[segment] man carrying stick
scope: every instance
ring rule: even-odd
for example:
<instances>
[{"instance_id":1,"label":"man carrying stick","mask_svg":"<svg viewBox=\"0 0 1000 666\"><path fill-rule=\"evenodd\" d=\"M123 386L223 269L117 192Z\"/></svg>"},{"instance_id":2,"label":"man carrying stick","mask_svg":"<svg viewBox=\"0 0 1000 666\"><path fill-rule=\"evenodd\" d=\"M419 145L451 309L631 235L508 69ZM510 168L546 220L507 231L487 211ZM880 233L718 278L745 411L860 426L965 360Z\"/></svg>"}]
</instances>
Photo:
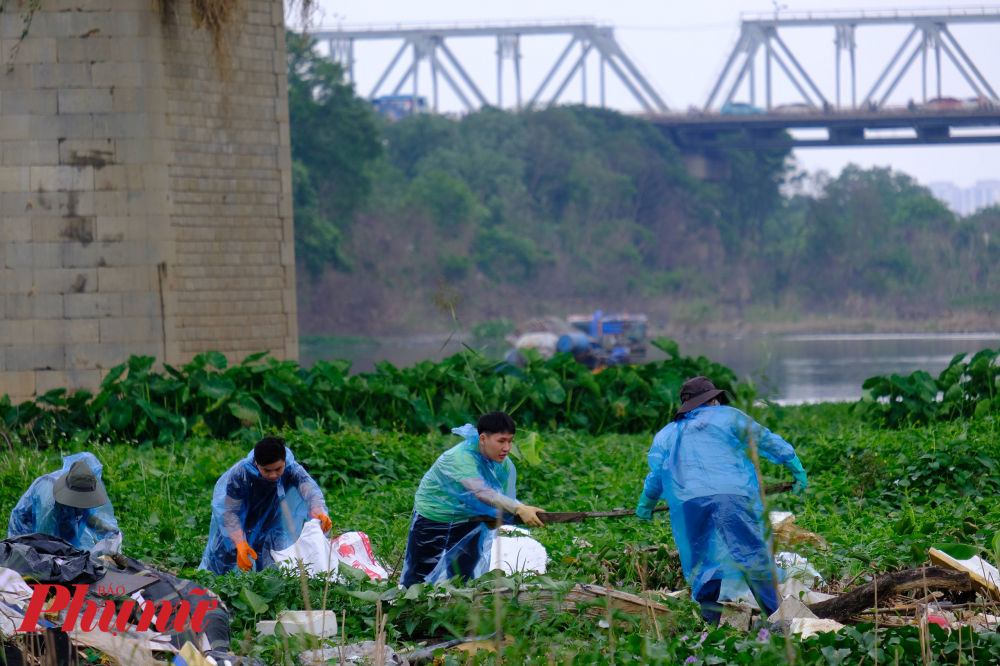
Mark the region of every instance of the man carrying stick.
<instances>
[{"instance_id":1,"label":"man carrying stick","mask_svg":"<svg viewBox=\"0 0 1000 666\"><path fill-rule=\"evenodd\" d=\"M442 454L423 478L417 490L400 583L407 587L420 582L440 582L457 575L466 580L476 578L487 572L490 562L490 548L500 524L512 521L516 515L529 527L543 527L538 515L542 510L521 503L516 498L516 468L508 456L517 430L513 419L505 412L495 411L482 416L475 427L469 424L451 431L466 440ZM474 520L482 516L498 517L488 523Z\"/></svg>"}]
</instances>

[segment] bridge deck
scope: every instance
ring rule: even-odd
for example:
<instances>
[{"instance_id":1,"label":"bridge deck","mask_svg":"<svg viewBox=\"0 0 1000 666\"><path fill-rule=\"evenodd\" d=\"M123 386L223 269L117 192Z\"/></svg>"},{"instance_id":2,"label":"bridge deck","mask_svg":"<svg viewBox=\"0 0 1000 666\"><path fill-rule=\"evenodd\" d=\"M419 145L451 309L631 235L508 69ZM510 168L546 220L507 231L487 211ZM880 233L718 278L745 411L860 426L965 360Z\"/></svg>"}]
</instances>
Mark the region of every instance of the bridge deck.
<instances>
[{"instance_id":1,"label":"bridge deck","mask_svg":"<svg viewBox=\"0 0 1000 666\"><path fill-rule=\"evenodd\" d=\"M645 114L646 118L658 126L682 148L728 147L758 149L800 147L982 143L1000 143L1000 109L978 108L941 111L918 110L850 111L779 113L752 115L716 115L712 114L666 115ZM827 138L796 138L787 130L815 130L826 130ZM886 135L885 130L909 130L909 134L898 136Z\"/></svg>"}]
</instances>

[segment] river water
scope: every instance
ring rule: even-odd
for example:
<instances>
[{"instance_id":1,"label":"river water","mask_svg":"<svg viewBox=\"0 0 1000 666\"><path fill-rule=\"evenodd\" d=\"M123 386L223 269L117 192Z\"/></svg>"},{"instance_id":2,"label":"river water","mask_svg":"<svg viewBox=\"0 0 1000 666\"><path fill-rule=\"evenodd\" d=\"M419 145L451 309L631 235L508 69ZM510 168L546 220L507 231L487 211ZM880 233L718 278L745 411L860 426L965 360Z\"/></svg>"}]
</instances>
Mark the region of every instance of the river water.
<instances>
[{"instance_id":1,"label":"river water","mask_svg":"<svg viewBox=\"0 0 1000 666\"><path fill-rule=\"evenodd\" d=\"M860 399L862 382L873 375L908 374L916 370L924 370L936 377L955 355L1000 347L1000 333L984 333L844 334L730 338L720 337L679 340L682 355L703 356L732 368L743 379L751 377L784 404L855 400ZM460 340L426 336L353 343L336 342L322 343L303 341L300 346L302 364L307 367L319 359L345 358L351 360L354 372L371 372L376 362L386 360L400 368L425 360L438 361L465 348ZM648 360L659 360L665 356L651 347ZM492 352L498 356L504 349L496 349Z\"/></svg>"}]
</instances>

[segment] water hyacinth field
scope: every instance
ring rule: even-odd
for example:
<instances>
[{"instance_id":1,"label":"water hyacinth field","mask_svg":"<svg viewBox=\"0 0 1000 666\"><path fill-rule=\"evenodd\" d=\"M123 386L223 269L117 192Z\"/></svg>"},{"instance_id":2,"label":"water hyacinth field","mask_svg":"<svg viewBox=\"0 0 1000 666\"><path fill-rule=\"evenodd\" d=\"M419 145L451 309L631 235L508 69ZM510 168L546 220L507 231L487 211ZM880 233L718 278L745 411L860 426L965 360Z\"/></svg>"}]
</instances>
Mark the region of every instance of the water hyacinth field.
<instances>
[{"instance_id":1,"label":"water hyacinth field","mask_svg":"<svg viewBox=\"0 0 1000 666\"><path fill-rule=\"evenodd\" d=\"M850 591L876 577L925 564L929 547L964 543L994 562L994 537L1000 530L1000 440L989 385L994 384L996 352L957 361L941 378L890 378L889 401L875 379L862 403L783 407L754 399L754 387L706 359L683 359L674 351L671 360L646 366L582 373L568 358L532 359L527 368L498 368L471 353L402 370L384 366L368 376L349 375L334 363L307 370L261 357L232 368L209 353L181 369L152 372L152 360L136 359L110 375L97 396L52 393L24 406L0 402L0 510L5 516L34 477L59 467L59 455L89 449L104 463L104 479L124 533L125 553L201 581L220 594L232 614L234 653L252 654L268 664L293 664L306 645L296 636L258 637L255 625L285 609L324 608L346 614L346 641L376 640L376 615L386 614L385 641L397 650L461 637L489 635L501 627L506 640L499 651L441 652L435 663L582 664L640 663L655 664L1000 664L1000 636L991 630L875 626L865 621L804 640L778 632L706 627L690 598L665 596L685 589L666 513L649 523L626 518L532 529L551 559L545 576L488 576L462 587L398 589L395 580L377 582L351 574L331 583L272 571L216 577L195 570L207 539L213 483L266 431L280 434L324 490L335 532L355 530L368 533L377 559L398 575L415 491L422 474L458 438L445 432L486 409L507 408L518 420L516 459L520 500L553 511L633 509L640 495L652 435L673 417L680 382L692 374L706 374L731 390L741 407L793 444L810 476L806 493L768 496L769 509L794 512L796 526L823 536L828 548L805 542L791 547L822 573L828 592ZM607 609L603 598L572 613L557 601L576 583L603 585L636 595L648 591L670 611L660 616ZM512 592L528 586L545 592L546 603L527 603ZM935 385L935 412L921 412L912 392L932 392ZM784 469L761 463L765 484L789 480ZM963 386L961 400L950 386Z\"/></svg>"}]
</instances>

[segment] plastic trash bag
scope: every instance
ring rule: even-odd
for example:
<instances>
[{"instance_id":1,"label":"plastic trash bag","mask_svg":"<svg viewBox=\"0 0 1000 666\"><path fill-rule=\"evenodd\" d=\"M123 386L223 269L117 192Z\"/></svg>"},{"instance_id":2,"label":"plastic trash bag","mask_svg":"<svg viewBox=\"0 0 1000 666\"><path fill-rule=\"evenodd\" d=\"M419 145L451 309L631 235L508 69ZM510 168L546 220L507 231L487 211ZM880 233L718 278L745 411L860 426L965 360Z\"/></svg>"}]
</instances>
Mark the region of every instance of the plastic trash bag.
<instances>
[{"instance_id":1,"label":"plastic trash bag","mask_svg":"<svg viewBox=\"0 0 1000 666\"><path fill-rule=\"evenodd\" d=\"M691 411L680 420L670 423L655 436L648 458L650 472L645 481L644 494L651 499L666 499L670 509L671 525L685 575L696 599L702 586L710 580L738 580L743 578L766 581L773 580L770 542L765 538L764 517L756 471L749 455L749 436L755 439L760 456L774 463L792 467L800 466L792 446L737 409L727 406L704 406Z\"/></svg>"},{"instance_id":2,"label":"plastic trash bag","mask_svg":"<svg viewBox=\"0 0 1000 666\"><path fill-rule=\"evenodd\" d=\"M0 542L0 566L14 570L23 577L28 577L40 583L87 584L95 582L103 578L105 574L105 568L93 559L90 552L76 547L64 540L48 534L34 533L6 539Z\"/></svg>"},{"instance_id":3,"label":"plastic trash bag","mask_svg":"<svg viewBox=\"0 0 1000 666\"><path fill-rule=\"evenodd\" d=\"M810 589L825 582L822 575L810 564L806 558L794 553L782 551L775 555L775 562L778 579L778 594L781 599L792 597L798 599L807 604L817 603L833 597ZM722 582L719 599L739 601L755 608L759 607L749 587L744 580L727 580Z\"/></svg>"},{"instance_id":4,"label":"plastic trash bag","mask_svg":"<svg viewBox=\"0 0 1000 666\"><path fill-rule=\"evenodd\" d=\"M284 550L293 544L299 536L311 510L328 513L320 488L302 466L295 461L291 450L286 448L285 471L278 481L273 483L262 478L254 462L253 450L221 476L214 489L209 537L199 568L210 570L219 575L236 568L236 543L246 540L257 554L254 569L260 571L272 564L271 552ZM282 506L287 507L290 523Z\"/></svg>"},{"instance_id":5,"label":"plastic trash bag","mask_svg":"<svg viewBox=\"0 0 1000 666\"><path fill-rule=\"evenodd\" d=\"M491 559L489 570L501 569L507 574L528 572L540 574L546 573L548 558L546 549L540 542L530 537L530 532L524 528L509 526L503 526L493 548L491 548Z\"/></svg>"},{"instance_id":6,"label":"plastic trash bag","mask_svg":"<svg viewBox=\"0 0 1000 666\"><path fill-rule=\"evenodd\" d=\"M302 560L308 574L312 577L327 571L337 572L341 563L363 570L372 580L383 580L389 578L386 570L375 561L368 536L361 532L348 532L341 535L331 542L324 536L318 520L309 520L305 525L299 537L293 545L281 551L272 551L271 556L274 562L280 566L297 570L298 560Z\"/></svg>"},{"instance_id":7,"label":"plastic trash bag","mask_svg":"<svg viewBox=\"0 0 1000 666\"><path fill-rule=\"evenodd\" d=\"M7 636L13 636L17 628L22 625L25 613L32 595L32 588L23 580L22 576L12 569L6 568L0 568L0 619L0 635Z\"/></svg>"},{"instance_id":8,"label":"plastic trash bag","mask_svg":"<svg viewBox=\"0 0 1000 666\"><path fill-rule=\"evenodd\" d=\"M468 521L477 516L496 517L499 510L504 522L511 522L519 503L516 499L516 468L509 456L501 464L487 459L479 452L479 436L474 426L467 424L451 431L465 440L442 454L423 477L416 493L401 581L405 587L418 582L441 582L457 574L470 578L477 578L489 570L491 549L496 533L485 523Z\"/></svg>"},{"instance_id":9,"label":"plastic trash bag","mask_svg":"<svg viewBox=\"0 0 1000 666\"><path fill-rule=\"evenodd\" d=\"M73 463L79 460L84 460L100 482L103 466L92 453L84 452L63 457L63 466L61 470L43 475L34 480L15 506L11 513L8 528L8 538L36 533L42 533L60 537L76 547L91 550L98 542L110 537L101 547L105 551L113 547L117 553L121 543L121 533L110 502L92 509L82 509L63 505L56 502L52 491L55 481L69 470Z\"/></svg>"}]
</instances>

